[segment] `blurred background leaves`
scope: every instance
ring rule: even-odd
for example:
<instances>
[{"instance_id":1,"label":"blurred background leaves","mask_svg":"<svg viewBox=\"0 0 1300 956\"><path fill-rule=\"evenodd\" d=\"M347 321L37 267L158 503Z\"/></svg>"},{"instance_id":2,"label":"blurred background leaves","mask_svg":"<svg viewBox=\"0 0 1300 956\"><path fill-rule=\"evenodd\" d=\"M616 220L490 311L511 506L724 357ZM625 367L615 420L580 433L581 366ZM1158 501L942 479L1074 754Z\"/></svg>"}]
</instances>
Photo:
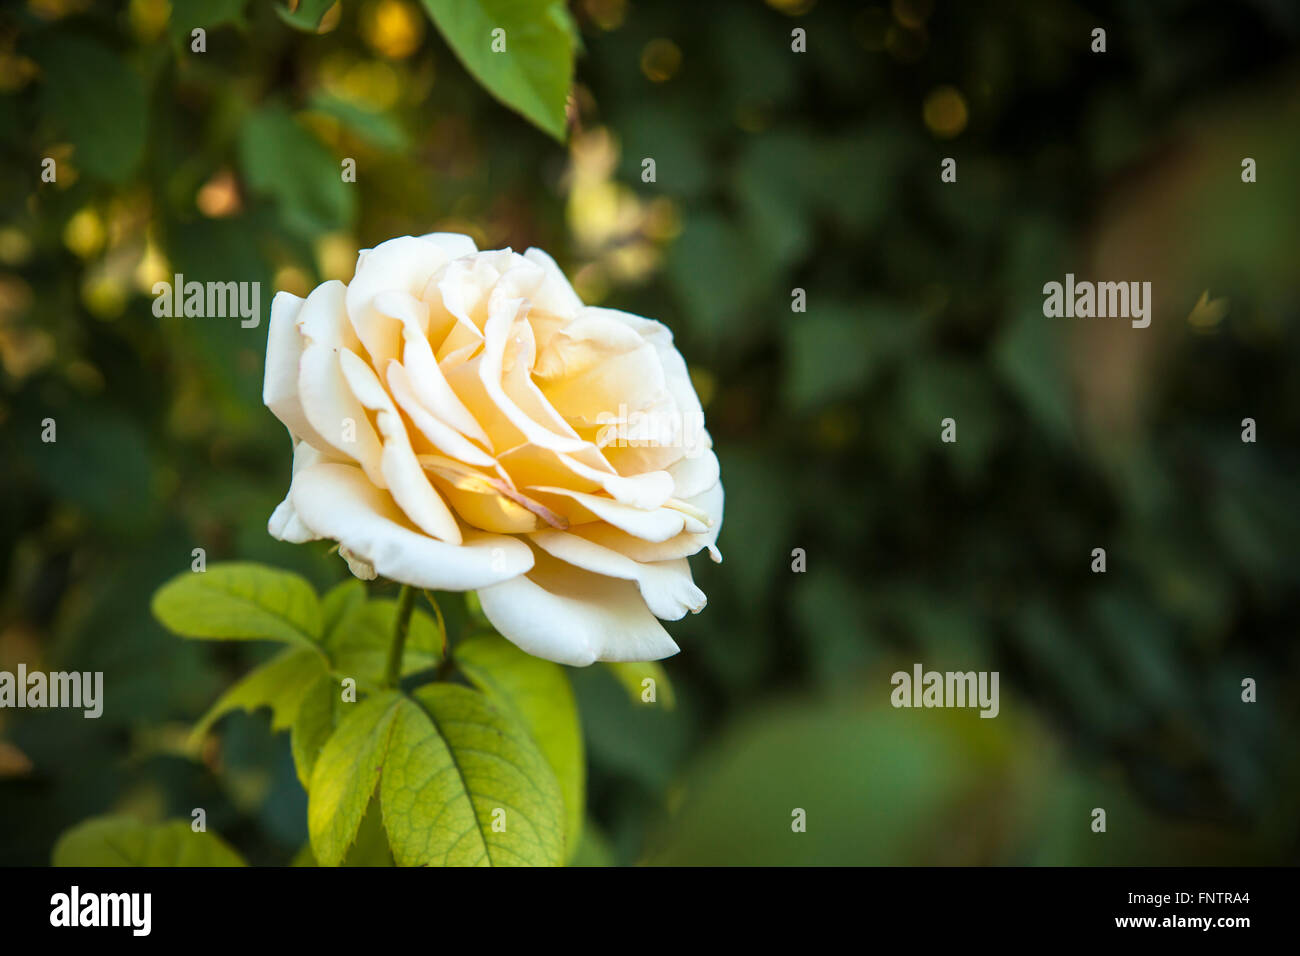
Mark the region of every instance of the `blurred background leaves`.
<instances>
[{"instance_id":1,"label":"blurred background leaves","mask_svg":"<svg viewBox=\"0 0 1300 956\"><path fill-rule=\"evenodd\" d=\"M259 401L266 323L154 317L152 283L172 279L261 281L263 316L273 293L350 277L357 249L409 232L466 231L484 248L539 246L555 254L587 301L664 319L687 358L720 454L728 496L722 565L696 564L710 608L670 628L684 652L666 663L677 706L644 705L604 667L573 672L590 770L582 862L1174 863L1297 862L1300 800L1297 457L1300 411L1296 209L1300 207L1300 12L1273 0L1044 3L725 1L704 8L623 0L534 4L506 76L456 50L457 27L413 0L345 0L341 3L29 0L0 12L0 668L104 670L107 705L99 721L60 711L0 711L0 863L47 863L58 833L93 813L187 819L193 807L250 863L288 863L305 839L305 802L284 735L270 736L266 713L228 715L197 762L183 748L192 721L268 650L169 639L147 611L153 589L189 564L192 551L296 569L322 590L346 573L324 546L285 546L264 531L289 477L288 441ZM889 709L889 673L919 660L935 670L999 669L1003 715ZM1042 318L1041 286L1064 275L1153 282L1153 325ZM548 44L577 56L576 85L535 77L525 53ZM1231 306L1212 323L1188 319L1205 290ZM957 419L958 444L938 442L943 417ZM1091 808L1107 808L1108 834L1090 832ZM1107 548L1107 574L1089 573L1092 548ZM1088 52L1093 27L1107 29L1108 53ZM942 158L957 158L958 182L939 183ZM1240 442L1242 418L1258 421L1258 443ZM1246 676L1259 681L1259 703L1240 702ZM808 833L790 832L793 808L808 810ZM1245 156L1258 160L1259 182L1240 182ZM791 53L793 28L807 30L808 53ZM58 443L39 441L44 418L57 420ZM206 52L191 51L193 27L206 28ZM656 159L656 182L641 181L642 159ZM807 312L791 312L793 289L806 290ZM807 572L792 572L792 549L805 549ZM41 181L43 159L56 160L57 182ZM525 109L513 82L541 97Z\"/></svg>"}]
</instances>

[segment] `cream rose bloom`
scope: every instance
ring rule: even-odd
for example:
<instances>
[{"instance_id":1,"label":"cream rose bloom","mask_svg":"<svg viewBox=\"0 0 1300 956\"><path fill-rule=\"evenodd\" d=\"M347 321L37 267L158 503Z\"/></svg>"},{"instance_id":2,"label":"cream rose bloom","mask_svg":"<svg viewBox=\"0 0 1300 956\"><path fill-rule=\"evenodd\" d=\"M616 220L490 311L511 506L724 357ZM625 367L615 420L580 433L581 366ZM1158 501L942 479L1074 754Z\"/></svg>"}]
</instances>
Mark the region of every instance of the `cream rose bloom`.
<instances>
[{"instance_id":1,"label":"cream rose bloom","mask_svg":"<svg viewBox=\"0 0 1300 956\"><path fill-rule=\"evenodd\" d=\"M540 251L479 251L467 236L445 233L393 239L360 253L352 282L327 281L303 299L281 291L272 300L263 401L289 430L294 446L291 488L268 522L271 535L292 542L333 539L354 573L436 590L477 591L484 613L500 633L530 654L567 664L661 659L679 650L658 619L675 620L704 608L706 597L693 581L686 557L706 548L716 561L723 506L719 467L686 366L664 324L612 309L584 306L551 257Z\"/></svg>"}]
</instances>

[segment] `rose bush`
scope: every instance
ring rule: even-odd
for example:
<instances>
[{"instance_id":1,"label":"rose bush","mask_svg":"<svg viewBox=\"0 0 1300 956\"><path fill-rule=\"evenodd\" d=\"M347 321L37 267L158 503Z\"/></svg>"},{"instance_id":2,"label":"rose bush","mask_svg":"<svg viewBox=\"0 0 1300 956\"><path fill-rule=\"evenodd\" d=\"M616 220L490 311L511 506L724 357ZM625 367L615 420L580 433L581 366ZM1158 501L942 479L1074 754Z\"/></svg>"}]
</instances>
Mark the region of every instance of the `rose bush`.
<instances>
[{"instance_id":1,"label":"rose bush","mask_svg":"<svg viewBox=\"0 0 1300 956\"><path fill-rule=\"evenodd\" d=\"M285 541L334 540L358 578L382 577L421 588L477 592L483 611L499 632L529 653L566 664L661 659L679 650L658 619L675 620L703 608L706 596L693 582L687 557L707 547L715 561L724 503L719 468L687 368L664 324L634 315L583 304L553 260L543 252L478 251L469 237L447 233L393 239L360 253L352 282L326 281L303 299L281 291L272 301L263 400L290 432L294 449L290 490L269 521L270 534Z\"/></svg>"}]
</instances>

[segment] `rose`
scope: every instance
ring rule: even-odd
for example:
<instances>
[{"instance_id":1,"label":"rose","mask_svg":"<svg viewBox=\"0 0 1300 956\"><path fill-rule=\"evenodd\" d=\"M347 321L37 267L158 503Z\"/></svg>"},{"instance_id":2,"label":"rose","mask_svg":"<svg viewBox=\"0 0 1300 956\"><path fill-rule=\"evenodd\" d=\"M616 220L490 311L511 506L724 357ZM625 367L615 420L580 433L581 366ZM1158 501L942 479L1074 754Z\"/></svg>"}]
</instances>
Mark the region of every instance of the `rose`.
<instances>
[{"instance_id":1,"label":"rose","mask_svg":"<svg viewBox=\"0 0 1300 956\"><path fill-rule=\"evenodd\" d=\"M694 584L686 558L706 547L715 560L723 506L719 469L688 372L664 324L612 309L584 306L552 259L540 251L479 251L466 236L446 233L393 239L360 253L352 283L325 282L303 299L280 291L271 303L263 401L289 430L294 446L291 488L268 522L271 535L286 541L335 540L354 574L436 590L477 591L484 614L503 635L531 654L568 664L661 659L679 650L657 619L676 620L705 606L705 594Z\"/></svg>"}]
</instances>

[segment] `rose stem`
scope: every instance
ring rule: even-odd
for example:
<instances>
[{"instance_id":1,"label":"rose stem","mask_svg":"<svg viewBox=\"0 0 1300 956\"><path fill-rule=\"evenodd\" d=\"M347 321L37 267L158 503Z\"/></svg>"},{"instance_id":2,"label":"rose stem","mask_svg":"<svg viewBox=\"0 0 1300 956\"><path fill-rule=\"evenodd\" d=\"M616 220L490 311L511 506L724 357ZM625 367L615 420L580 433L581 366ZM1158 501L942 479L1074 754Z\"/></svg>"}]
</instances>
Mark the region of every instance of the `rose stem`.
<instances>
[{"instance_id":1,"label":"rose stem","mask_svg":"<svg viewBox=\"0 0 1300 956\"><path fill-rule=\"evenodd\" d=\"M409 628L409 623L414 606L415 592L411 586L403 585L400 590L394 622L393 636L390 646L386 672L386 686L397 687L400 680L403 655Z\"/></svg>"},{"instance_id":2,"label":"rose stem","mask_svg":"<svg viewBox=\"0 0 1300 956\"><path fill-rule=\"evenodd\" d=\"M447 629L441 609L434 596L426 589L421 590L433 610L439 630L441 638L441 644L442 656L444 660L449 656L449 646Z\"/></svg>"}]
</instances>

